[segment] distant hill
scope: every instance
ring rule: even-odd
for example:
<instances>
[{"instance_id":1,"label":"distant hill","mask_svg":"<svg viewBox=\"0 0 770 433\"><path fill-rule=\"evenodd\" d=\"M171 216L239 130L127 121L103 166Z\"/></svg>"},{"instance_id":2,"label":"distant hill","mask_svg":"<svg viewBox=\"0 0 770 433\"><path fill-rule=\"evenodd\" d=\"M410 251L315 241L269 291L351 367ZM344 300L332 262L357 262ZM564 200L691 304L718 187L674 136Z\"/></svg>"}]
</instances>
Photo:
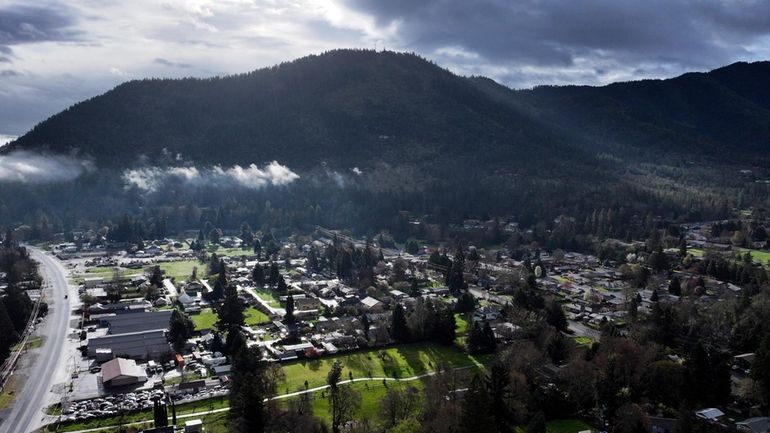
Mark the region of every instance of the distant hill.
<instances>
[{"instance_id":1,"label":"distant hill","mask_svg":"<svg viewBox=\"0 0 770 433\"><path fill-rule=\"evenodd\" d=\"M602 164L595 155L608 154L619 159L650 160L665 155L690 159L713 158L753 160L768 157L770 130L770 64L765 62L749 64L739 63L707 73L689 73L670 80L649 80L600 86L539 87L531 90L511 90L487 78L457 76L412 54L358 50L337 50L245 74L207 79L147 80L127 82L106 93L77 104L43 122L2 150L41 149L57 152L79 151L95 158L98 166L118 168L134 165L143 160L157 163L172 162L177 155L194 162L227 164L278 160L297 169L309 169L323 162L342 167L363 166L376 163L409 164L434 174L450 173L460 167L521 172L535 171L557 176Z\"/></svg>"},{"instance_id":2,"label":"distant hill","mask_svg":"<svg viewBox=\"0 0 770 433\"><path fill-rule=\"evenodd\" d=\"M650 157L669 155L684 155L694 159L704 156L743 161L770 156L770 62L738 63L706 73L690 73L671 79L617 83L601 87L577 86L545 86L530 90L512 91L488 79L478 78L471 79L479 88L498 101L504 101L544 123L555 126L566 136L574 137L593 151L605 151L620 155L640 155Z\"/></svg>"}]
</instances>

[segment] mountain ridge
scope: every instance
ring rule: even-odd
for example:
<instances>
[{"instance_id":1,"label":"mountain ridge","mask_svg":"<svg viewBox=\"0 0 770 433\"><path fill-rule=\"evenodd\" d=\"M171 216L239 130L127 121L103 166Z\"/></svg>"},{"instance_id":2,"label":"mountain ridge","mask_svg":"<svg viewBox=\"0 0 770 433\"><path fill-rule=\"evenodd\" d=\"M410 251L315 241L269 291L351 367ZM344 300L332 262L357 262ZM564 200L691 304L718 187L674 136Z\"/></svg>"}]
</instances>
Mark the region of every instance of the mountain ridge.
<instances>
[{"instance_id":1,"label":"mountain ridge","mask_svg":"<svg viewBox=\"0 0 770 433\"><path fill-rule=\"evenodd\" d=\"M485 77L462 77L414 54L365 50L336 50L241 74L214 78L152 79L128 81L103 94L83 101L45 120L1 150L5 153L22 149L67 153L76 150L94 157L100 167L127 167L143 159L164 163L163 153L212 164L229 164L278 160L306 170L323 161L340 167L364 166L373 162L424 164L426 170L441 172L424 161L464 165L503 167L527 171L531 160L544 161L569 171L563 162L595 164L594 155L606 152L622 159L649 159L663 155L679 157L722 157L725 149L733 151L729 158L742 159L742 152L759 152L766 159L770 119L770 80L770 62L740 62L707 72L687 73L671 79L634 81L597 86L544 86L516 91Z\"/></svg>"}]
</instances>

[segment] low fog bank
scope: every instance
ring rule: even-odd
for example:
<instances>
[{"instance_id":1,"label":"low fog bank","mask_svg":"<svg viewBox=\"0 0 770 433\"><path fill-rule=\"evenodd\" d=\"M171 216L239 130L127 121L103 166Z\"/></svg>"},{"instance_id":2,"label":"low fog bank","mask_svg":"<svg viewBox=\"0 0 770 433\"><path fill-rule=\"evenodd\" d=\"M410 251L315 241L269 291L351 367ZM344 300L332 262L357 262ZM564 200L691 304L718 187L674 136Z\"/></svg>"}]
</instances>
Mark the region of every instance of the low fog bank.
<instances>
[{"instance_id":1,"label":"low fog bank","mask_svg":"<svg viewBox=\"0 0 770 433\"><path fill-rule=\"evenodd\" d=\"M83 174L94 170L94 164L88 159L80 158L72 156L36 153L25 151L14 151L6 155L0 155L0 182L9 182L31 184L36 184L56 182L64 182L74 180Z\"/></svg>"},{"instance_id":2,"label":"low fog bank","mask_svg":"<svg viewBox=\"0 0 770 433\"><path fill-rule=\"evenodd\" d=\"M301 176L277 161L273 161L261 168L254 164L246 166L234 165L227 168L217 165L206 168L200 168L193 166L159 167L145 167L125 170L122 177L127 187L135 187L143 191L155 192L167 182L172 180L195 186L214 186L227 187L238 186L250 189L257 190L269 185L279 186L291 184Z\"/></svg>"}]
</instances>

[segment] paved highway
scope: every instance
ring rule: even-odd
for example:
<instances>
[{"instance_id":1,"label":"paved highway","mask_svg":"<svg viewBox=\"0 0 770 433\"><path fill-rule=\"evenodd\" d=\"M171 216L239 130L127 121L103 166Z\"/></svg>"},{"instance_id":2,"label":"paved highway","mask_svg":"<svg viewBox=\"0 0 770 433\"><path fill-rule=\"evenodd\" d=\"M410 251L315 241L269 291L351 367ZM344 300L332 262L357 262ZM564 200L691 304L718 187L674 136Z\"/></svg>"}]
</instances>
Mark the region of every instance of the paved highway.
<instances>
[{"instance_id":1,"label":"paved highway","mask_svg":"<svg viewBox=\"0 0 770 433\"><path fill-rule=\"evenodd\" d=\"M61 377L59 370L66 369L66 360L63 355L65 342L69 326L70 314L69 299L64 297L68 293L67 272L57 260L38 248L28 247L34 259L40 263L40 272L50 285L51 289L48 295L50 306L48 315L38 332L46 339L34 358L22 359L26 363L32 360L33 364L23 370L28 379L17 392L15 400L9 414L0 425L0 433L29 433L41 427L45 419L45 406L50 403L49 393L57 376Z\"/></svg>"}]
</instances>

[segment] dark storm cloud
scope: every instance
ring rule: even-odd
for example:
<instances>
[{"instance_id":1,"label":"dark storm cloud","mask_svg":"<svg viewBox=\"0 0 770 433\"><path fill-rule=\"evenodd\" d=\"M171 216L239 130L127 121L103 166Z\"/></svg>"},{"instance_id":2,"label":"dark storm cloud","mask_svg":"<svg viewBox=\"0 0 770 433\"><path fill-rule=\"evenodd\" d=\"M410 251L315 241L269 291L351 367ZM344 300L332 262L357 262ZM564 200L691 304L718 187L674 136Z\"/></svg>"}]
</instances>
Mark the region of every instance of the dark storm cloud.
<instances>
[{"instance_id":1,"label":"dark storm cloud","mask_svg":"<svg viewBox=\"0 0 770 433\"><path fill-rule=\"evenodd\" d=\"M79 33L71 27L76 23L76 16L72 11L59 7L45 7L21 5L13 5L0 8L0 44L8 46L18 44L35 42L71 40Z\"/></svg>"},{"instance_id":2,"label":"dark storm cloud","mask_svg":"<svg viewBox=\"0 0 770 433\"><path fill-rule=\"evenodd\" d=\"M539 0L508 1L504 0L437 0L413 1L345 0L349 7L373 15L380 25L399 23L398 32L404 44L419 50L433 50L448 46L456 46L480 55L492 62L505 61L540 66L565 66L573 64L577 57L609 57L622 62L660 62L695 67L721 65L748 51L745 46L770 33L770 1L748 1L594 0L573 1Z\"/></svg>"},{"instance_id":3,"label":"dark storm cloud","mask_svg":"<svg viewBox=\"0 0 770 433\"><path fill-rule=\"evenodd\" d=\"M51 41L65 41L72 40L80 33L72 27L76 22L76 15L68 9L60 7L50 7L30 6L18 4L0 7L0 63L6 63L11 62L12 54L11 46L28 43Z\"/></svg>"}]
</instances>

